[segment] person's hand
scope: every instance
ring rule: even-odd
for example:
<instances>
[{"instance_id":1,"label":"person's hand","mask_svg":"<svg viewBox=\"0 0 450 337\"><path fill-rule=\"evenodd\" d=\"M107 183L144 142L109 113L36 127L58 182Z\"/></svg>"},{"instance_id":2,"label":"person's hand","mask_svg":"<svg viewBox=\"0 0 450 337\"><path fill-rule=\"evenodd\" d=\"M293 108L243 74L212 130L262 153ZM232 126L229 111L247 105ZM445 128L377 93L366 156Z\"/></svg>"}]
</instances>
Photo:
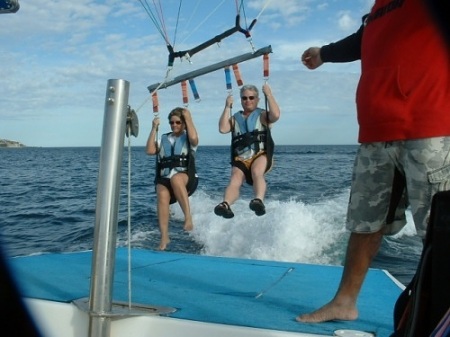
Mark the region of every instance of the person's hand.
<instances>
[{"instance_id":1,"label":"person's hand","mask_svg":"<svg viewBox=\"0 0 450 337\"><path fill-rule=\"evenodd\" d=\"M262 92L263 92L265 96L269 97L272 96L272 92L270 86L266 83L264 84L263 84L262 88Z\"/></svg>"},{"instance_id":2,"label":"person's hand","mask_svg":"<svg viewBox=\"0 0 450 337\"><path fill-rule=\"evenodd\" d=\"M184 120L190 119L191 118L191 114L189 110L186 108L185 107L182 111L182 116Z\"/></svg>"},{"instance_id":3,"label":"person's hand","mask_svg":"<svg viewBox=\"0 0 450 337\"><path fill-rule=\"evenodd\" d=\"M233 94L232 96L231 94L227 96L225 106L226 104L226 107L232 108L232 106L234 101Z\"/></svg>"},{"instance_id":4,"label":"person's hand","mask_svg":"<svg viewBox=\"0 0 450 337\"><path fill-rule=\"evenodd\" d=\"M318 47L311 47L306 50L303 53L301 57L301 62L308 68L312 70L317 68L323 64L323 62L320 56L320 48Z\"/></svg>"},{"instance_id":5,"label":"person's hand","mask_svg":"<svg viewBox=\"0 0 450 337\"><path fill-rule=\"evenodd\" d=\"M153 120L152 125L153 128L158 128L158 127L160 123L160 119L159 117L155 117Z\"/></svg>"}]
</instances>

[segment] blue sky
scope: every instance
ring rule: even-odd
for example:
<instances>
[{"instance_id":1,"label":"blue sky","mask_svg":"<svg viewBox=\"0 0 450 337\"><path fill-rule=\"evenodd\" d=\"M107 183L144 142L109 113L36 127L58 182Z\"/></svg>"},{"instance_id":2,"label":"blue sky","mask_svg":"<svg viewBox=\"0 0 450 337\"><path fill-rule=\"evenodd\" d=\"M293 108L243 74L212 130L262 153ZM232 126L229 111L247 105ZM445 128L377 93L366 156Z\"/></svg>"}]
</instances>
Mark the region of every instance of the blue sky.
<instances>
[{"instance_id":1,"label":"blue sky","mask_svg":"<svg viewBox=\"0 0 450 337\"><path fill-rule=\"evenodd\" d=\"M136 110L139 120L139 135L131 139L132 145L145 145L154 115L147 87L164 79L167 68L167 51L164 40L139 1L49 0L29 1L19 0L21 7L17 13L0 15L1 71L0 138L19 141L28 146L99 146L101 142L106 84L108 79L123 79L130 82L129 105ZM362 15L370 9L373 0L248 0L244 2L246 19L241 19L241 26L249 25L254 18L259 17L251 32L253 45L257 49L271 45L269 83L282 111L282 117L272 129L276 144L354 144L358 141L354 97L360 69L359 61L345 64L326 64L314 71L306 69L300 62L300 56L306 48L330 43L356 31L360 24ZM175 50L186 50L198 45L234 26L236 11L235 0L183 0L175 36L175 30L179 0L146 0L154 12L153 4L160 2L171 44L175 40ZM199 133L201 145L229 145L229 135L219 134L217 124L227 95L224 72L220 70L194 79L201 99L197 103L190 92L189 106ZM176 59L170 76L174 77L253 50L243 34L236 33L231 36L193 56L190 61ZM159 90L160 115L165 122L168 112L174 107L183 105L180 85ZM240 64L239 68L244 82L262 86L264 82L261 57ZM238 95L239 89L233 77L233 95ZM162 123L161 132L169 132L169 124Z\"/></svg>"}]
</instances>

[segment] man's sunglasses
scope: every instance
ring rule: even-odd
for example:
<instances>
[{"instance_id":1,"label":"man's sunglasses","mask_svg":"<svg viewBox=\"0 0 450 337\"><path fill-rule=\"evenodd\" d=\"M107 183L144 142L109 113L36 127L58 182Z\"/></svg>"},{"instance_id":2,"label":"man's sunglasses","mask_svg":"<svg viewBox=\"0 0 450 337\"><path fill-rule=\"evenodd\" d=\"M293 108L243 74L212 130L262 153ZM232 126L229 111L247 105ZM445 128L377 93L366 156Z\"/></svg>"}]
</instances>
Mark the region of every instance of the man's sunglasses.
<instances>
[{"instance_id":1,"label":"man's sunglasses","mask_svg":"<svg viewBox=\"0 0 450 337\"><path fill-rule=\"evenodd\" d=\"M255 98L255 96L242 96L241 99L245 101L248 100L254 100Z\"/></svg>"}]
</instances>

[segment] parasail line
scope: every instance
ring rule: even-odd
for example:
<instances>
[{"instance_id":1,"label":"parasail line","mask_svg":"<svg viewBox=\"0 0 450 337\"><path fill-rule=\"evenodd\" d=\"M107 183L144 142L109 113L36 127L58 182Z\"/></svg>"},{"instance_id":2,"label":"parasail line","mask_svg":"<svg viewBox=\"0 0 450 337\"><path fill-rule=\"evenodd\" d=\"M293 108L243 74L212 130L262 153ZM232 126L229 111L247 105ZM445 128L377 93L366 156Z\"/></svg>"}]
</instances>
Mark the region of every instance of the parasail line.
<instances>
[{"instance_id":1,"label":"parasail line","mask_svg":"<svg viewBox=\"0 0 450 337\"><path fill-rule=\"evenodd\" d=\"M254 20L253 20L254 22L258 20L258 18L262 15L263 11L267 8L271 0L267 0L260 12ZM252 27L253 23L253 21L251 25Z\"/></svg>"},{"instance_id":2,"label":"parasail line","mask_svg":"<svg viewBox=\"0 0 450 337\"><path fill-rule=\"evenodd\" d=\"M209 12L209 14L193 29L189 32L189 35L184 38L182 42L186 41L189 37L193 35L206 21L217 11L226 0L222 0L216 7L216 8ZM188 24L190 23L192 17L191 17L186 25L188 28ZM196 10L198 6L198 2L197 5L195 9Z\"/></svg>"}]
</instances>

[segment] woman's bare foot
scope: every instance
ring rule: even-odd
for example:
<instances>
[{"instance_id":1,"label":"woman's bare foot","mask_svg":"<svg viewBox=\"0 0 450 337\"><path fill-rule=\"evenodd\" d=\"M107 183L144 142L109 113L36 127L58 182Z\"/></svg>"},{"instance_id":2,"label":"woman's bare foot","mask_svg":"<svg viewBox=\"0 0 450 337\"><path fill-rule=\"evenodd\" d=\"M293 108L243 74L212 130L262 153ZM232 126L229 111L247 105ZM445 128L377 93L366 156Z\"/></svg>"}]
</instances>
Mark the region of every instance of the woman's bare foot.
<instances>
[{"instance_id":1,"label":"woman's bare foot","mask_svg":"<svg viewBox=\"0 0 450 337\"><path fill-rule=\"evenodd\" d=\"M353 320L357 319L358 315L358 311L354 305L341 305L332 301L315 311L311 313L300 315L296 317L296 321L300 322L309 323L317 323L329 321L334 320Z\"/></svg>"},{"instance_id":2,"label":"woman's bare foot","mask_svg":"<svg viewBox=\"0 0 450 337\"><path fill-rule=\"evenodd\" d=\"M161 239L158 249L162 251L166 250L166 249L170 242L170 239Z\"/></svg>"},{"instance_id":3,"label":"woman's bare foot","mask_svg":"<svg viewBox=\"0 0 450 337\"><path fill-rule=\"evenodd\" d=\"M192 231L194 226L193 225L192 218L190 218L185 220L183 229L186 231Z\"/></svg>"}]
</instances>

